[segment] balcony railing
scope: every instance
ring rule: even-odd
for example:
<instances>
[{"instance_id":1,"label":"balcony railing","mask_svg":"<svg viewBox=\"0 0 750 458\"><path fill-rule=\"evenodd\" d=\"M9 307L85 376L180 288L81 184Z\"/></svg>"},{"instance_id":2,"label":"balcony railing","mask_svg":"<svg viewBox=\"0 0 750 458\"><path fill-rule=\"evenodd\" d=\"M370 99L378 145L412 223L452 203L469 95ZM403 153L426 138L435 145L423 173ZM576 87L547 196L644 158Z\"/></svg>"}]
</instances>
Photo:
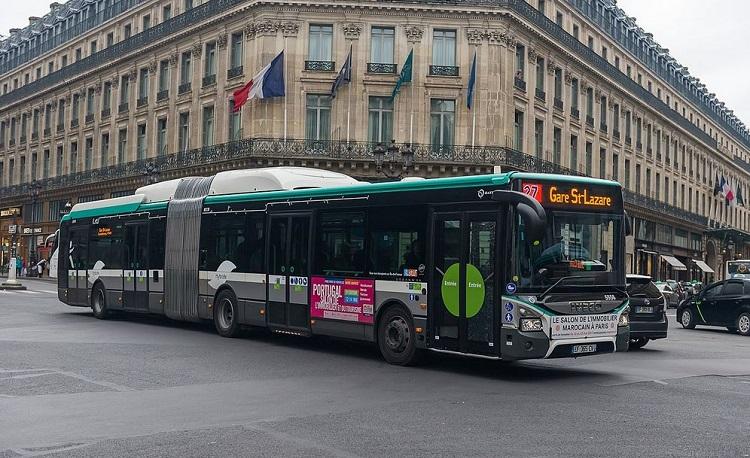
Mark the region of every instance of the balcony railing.
<instances>
[{"instance_id":1,"label":"balcony railing","mask_svg":"<svg viewBox=\"0 0 750 458\"><path fill-rule=\"evenodd\" d=\"M111 108L105 108L101 111L100 115L102 119L105 119L111 116Z\"/></svg>"},{"instance_id":2,"label":"balcony railing","mask_svg":"<svg viewBox=\"0 0 750 458\"><path fill-rule=\"evenodd\" d=\"M43 134L45 138L50 136L51 134L51 128L49 127L45 127L43 131Z\"/></svg>"},{"instance_id":3,"label":"balcony railing","mask_svg":"<svg viewBox=\"0 0 750 458\"><path fill-rule=\"evenodd\" d=\"M244 73L244 67L241 65L229 69L227 72L227 79L231 79L239 77L243 75Z\"/></svg>"},{"instance_id":4,"label":"balcony railing","mask_svg":"<svg viewBox=\"0 0 750 458\"><path fill-rule=\"evenodd\" d=\"M522 79L518 78L514 78L514 86L515 88L525 92L526 90L526 82Z\"/></svg>"},{"instance_id":5,"label":"balcony railing","mask_svg":"<svg viewBox=\"0 0 750 458\"><path fill-rule=\"evenodd\" d=\"M178 95L182 95L191 91L192 90L192 86L191 82L187 82L187 83L180 84L178 87Z\"/></svg>"},{"instance_id":6,"label":"balcony railing","mask_svg":"<svg viewBox=\"0 0 750 458\"><path fill-rule=\"evenodd\" d=\"M580 119L580 112L578 108L576 107L571 107L571 116L577 120Z\"/></svg>"},{"instance_id":7,"label":"balcony railing","mask_svg":"<svg viewBox=\"0 0 750 458\"><path fill-rule=\"evenodd\" d=\"M553 101L553 104L554 108L560 111L563 111L564 109L564 105L562 99L555 97Z\"/></svg>"},{"instance_id":8,"label":"balcony railing","mask_svg":"<svg viewBox=\"0 0 750 458\"><path fill-rule=\"evenodd\" d=\"M39 136L38 132L32 132L31 137L31 141L33 142L38 140Z\"/></svg>"},{"instance_id":9,"label":"balcony railing","mask_svg":"<svg viewBox=\"0 0 750 458\"><path fill-rule=\"evenodd\" d=\"M13 138L12 137L9 141L9 147L14 147L16 143L16 140Z\"/></svg>"},{"instance_id":10,"label":"balcony railing","mask_svg":"<svg viewBox=\"0 0 750 458\"><path fill-rule=\"evenodd\" d=\"M141 108L147 106L148 104L148 97L142 97L137 99L137 108Z\"/></svg>"},{"instance_id":11,"label":"balcony railing","mask_svg":"<svg viewBox=\"0 0 750 458\"><path fill-rule=\"evenodd\" d=\"M202 87L205 88L207 87L216 85L216 74L211 74L213 75L207 75L203 77L202 82Z\"/></svg>"},{"instance_id":12,"label":"balcony railing","mask_svg":"<svg viewBox=\"0 0 750 458\"><path fill-rule=\"evenodd\" d=\"M25 135L21 135L20 138L20 145L22 145L26 144L27 140L27 137Z\"/></svg>"},{"instance_id":13,"label":"balcony railing","mask_svg":"<svg viewBox=\"0 0 750 458\"><path fill-rule=\"evenodd\" d=\"M367 73L374 74L397 74L397 65L390 63L367 63Z\"/></svg>"},{"instance_id":14,"label":"balcony railing","mask_svg":"<svg viewBox=\"0 0 750 458\"><path fill-rule=\"evenodd\" d=\"M606 134L608 131L608 127L606 123L600 123L600 130L601 132Z\"/></svg>"},{"instance_id":15,"label":"balcony railing","mask_svg":"<svg viewBox=\"0 0 750 458\"><path fill-rule=\"evenodd\" d=\"M612 134L614 139L619 141L620 139L620 131L617 129L613 129L613 130Z\"/></svg>"},{"instance_id":16,"label":"balcony railing","mask_svg":"<svg viewBox=\"0 0 750 458\"><path fill-rule=\"evenodd\" d=\"M335 71L335 62L330 61L305 60L305 70L310 71L331 72Z\"/></svg>"},{"instance_id":17,"label":"balcony railing","mask_svg":"<svg viewBox=\"0 0 750 458\"><path fill-rule=\"evenodd\" d=\"M594 120L593 116L587 115L586 118L586 125L591 128L594 128Z\"/></svg>"},{"instance_id":18,"label":"balcony railing","mask_svg":"<svg viewBox=\"0 0 750 458\"><path fill-rule=\"evenodd\" d=\"M625 143L627 146L631 146L632 144L632 137L628 136L626 136L625 139Z\"/></svg>"},{"instance_id":19,"label":"balcony railing","mask_svg":"<svg viewBox=\"0 0 750 458\"><path fill-rule=\"evenodd\" d=\"M436 76L455 77L459 77L459 67L455 66L437 65L429 65L429 76Z\"/></svg>"},{"instance_id":20,"label":"balcony railing","mask_svg":"<svg viewBox=\"0 0 750 458\"><path fill-rule=\"evenodd\" d=\"M90 124L94 122L94 114L86 114L85 118L85 122L86 124Z\"/></svg>"},{"instance_id":21,"label":"balcony railing","mask_svg":"<svg viewBox=\"0 0 750 458\"><path fill-rule=\"evenodd\" d=\"M79 126L79 119L77 118L75 118L71 120L71 129L78 128Z\"/></svg>"},{"instance_id":22,"label":"balcony railing","mask_svg":"<svg viewBox=\"0 0 750 458\"><path fill-rule=\"evenodd\" d=\"M636 144L636 149L641 150L643 149L643 145L641 141L637 141Z\"/></svg>"},{"instance_id":23,"label":"balcony railing","mask_svg":"<svg viewBox=\"0 0 750 458\"><path fill-rule=\"evenodd\" d=\"M64 132L65 128L64 124L58 124L56 128L57 133L61 133Z\"/></svg>"},{"instance_id":24,"label":"balcony railing","mask_svg":"<svg viewBox=\"0 0 750 458\"><path fill-rule=\"evenodd\" d=\"M546 94L544 90L537 88L535 90L535 98L538 100L543 102L546 101Z\"/></svg>"},{"instance_id":25,"label":"balcony railing","mask_svg":"<svg viewBox=\"0 0 750 458\"><path fill-rule=\"evenodd\" d=\"M118 109L118 114L123 114L128 113L129 109L129 104L130 103L127 102L119 104Z\"/></svg>"},{"instance_id":26,"label":"balcony railing","mask_svg":"<svg viewBox=\"0 0 750 458\"><path fill-rule=\"evenodd\" d=\"M169 91L168 89L166 90L162 90L157 93L157 102L159 102L167 100L169 97Z\"/></svg>"}]
</instances>

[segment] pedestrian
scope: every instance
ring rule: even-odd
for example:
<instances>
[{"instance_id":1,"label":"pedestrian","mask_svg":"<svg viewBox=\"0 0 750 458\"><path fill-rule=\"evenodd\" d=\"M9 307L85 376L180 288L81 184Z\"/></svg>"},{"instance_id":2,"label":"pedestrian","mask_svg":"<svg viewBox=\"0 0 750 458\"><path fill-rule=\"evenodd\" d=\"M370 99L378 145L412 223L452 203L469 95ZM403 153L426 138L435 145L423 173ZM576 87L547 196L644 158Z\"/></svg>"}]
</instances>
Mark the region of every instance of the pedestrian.
<instances>
[{"instance_id":1,"label":"pedestrian","mask_svg":"<svg viewBox=\"0 0 750 458\"><path fill-rule=\"evenodd\" d=\"M17 276L21 276L23 263L22 258L20 256L16 258L16 266Z\"/></svg>"},{"instance_id":2,"label":"pedestrian","mask_svg":"<svg viewBox=\"0 0 750 458\"><path fill-rule=\"evenodd\" d=\"M42 278L43 274L45 262L43 258L42 260L40 260L36 267L37 269L38 277L41 278Z\"/></svg>"}]
</instances>

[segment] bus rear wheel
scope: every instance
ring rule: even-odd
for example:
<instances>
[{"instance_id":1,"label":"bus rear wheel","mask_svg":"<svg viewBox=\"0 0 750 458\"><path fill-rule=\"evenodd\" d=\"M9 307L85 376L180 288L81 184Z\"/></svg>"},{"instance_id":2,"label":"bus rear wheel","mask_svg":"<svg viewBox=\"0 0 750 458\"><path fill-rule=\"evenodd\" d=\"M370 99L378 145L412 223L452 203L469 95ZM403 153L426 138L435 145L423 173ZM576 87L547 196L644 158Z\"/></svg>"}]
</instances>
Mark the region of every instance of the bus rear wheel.
<instances>
[{"instance_id":1,"label":"bus rear wheel","mask_svg":"<svg viewBox=\"0 0 750 458\"><path fill-rule=\"evenodd\" d=\"M404 308L397 306L391 306L381 316L378 322L378 343L380 351L386 361L391 364L405 366L416 365L422 360L424 352L423 350L416 348L416 336L413 321L410 315Z\"/></svg>"},{"instance_id":2,"label":"bus rear wheel","mask_svg":"<svg viewBox=\"0 0 750 458\"><path fill-rule=\"evenodd\" d=\"M237 337L240 333L240 326L238 322L238 315L237 300L235 294L229 290L222 290L217 297L214 306L214 324L218 334L224 337Z\"/></svg>"},{"instance_id":3,"label":"bus rear wheel","mask_svg":"<svg viewBox=\"0 0 750 458\"><path fill-rule=\"evenodd\" d=\"M91 301L91 305L93 312L94 316L99 319L106 319L109 314L106 303L106 292L104 288L101 284L97 284L94 288L92 292Z\"/></svg>"}]
</instances>

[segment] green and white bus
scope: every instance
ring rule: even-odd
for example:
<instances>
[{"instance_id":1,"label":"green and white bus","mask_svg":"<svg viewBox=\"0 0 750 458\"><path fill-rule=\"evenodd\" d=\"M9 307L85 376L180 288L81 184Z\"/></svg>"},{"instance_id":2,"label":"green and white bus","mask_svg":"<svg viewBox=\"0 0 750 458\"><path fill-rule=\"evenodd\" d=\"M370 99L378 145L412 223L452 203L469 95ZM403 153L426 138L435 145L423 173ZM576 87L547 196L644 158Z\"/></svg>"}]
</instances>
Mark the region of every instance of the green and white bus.
<instances>
[{"instance_id":1,"label":"green and white bus","mask_svg":"<svg viewBox=\"0 0 750 458\"><path fill-rule=\"evenodd\" d=\"M263 327L275 332L305 336L324 335L376 343L388 363L410 365L428 350L509 360L579 356L626 350L629 342L628 299L625 291L624 240L629 230L619 183L579 177L512 172L501 174L374 183L361 182L343 174L308 168L279 167L221 172L214 176L185 178L144 186L129 196L77 204L60 222L58 283L60 301L73 306L91 307L99 319L117 311L165 315L171 319L191 321L212 320L220 336L236 337L242 328Z\"/></svg>"}]
</instances>

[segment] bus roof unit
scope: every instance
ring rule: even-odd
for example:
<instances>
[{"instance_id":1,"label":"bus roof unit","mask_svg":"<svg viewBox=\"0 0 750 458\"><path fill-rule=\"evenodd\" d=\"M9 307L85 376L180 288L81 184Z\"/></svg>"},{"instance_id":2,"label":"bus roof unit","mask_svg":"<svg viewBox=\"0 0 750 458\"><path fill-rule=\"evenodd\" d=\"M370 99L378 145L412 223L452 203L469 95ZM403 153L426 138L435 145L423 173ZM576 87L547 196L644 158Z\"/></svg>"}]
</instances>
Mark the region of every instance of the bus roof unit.
<instances>
[{"instance_id":1,"label":"bus roof unit","mask_svg":"<svg viewBox=\"0 0 750 458\"><path fill-rule=\"evenodd\" d=\"M320 169L297 167L274 167L266 168L224 171L217 174L213 180L210 188L209 195L241 194L268 191L294 190L299 189L337 187L363 183L347 175L335 172Z\"/></svg>"}]
</instances>

